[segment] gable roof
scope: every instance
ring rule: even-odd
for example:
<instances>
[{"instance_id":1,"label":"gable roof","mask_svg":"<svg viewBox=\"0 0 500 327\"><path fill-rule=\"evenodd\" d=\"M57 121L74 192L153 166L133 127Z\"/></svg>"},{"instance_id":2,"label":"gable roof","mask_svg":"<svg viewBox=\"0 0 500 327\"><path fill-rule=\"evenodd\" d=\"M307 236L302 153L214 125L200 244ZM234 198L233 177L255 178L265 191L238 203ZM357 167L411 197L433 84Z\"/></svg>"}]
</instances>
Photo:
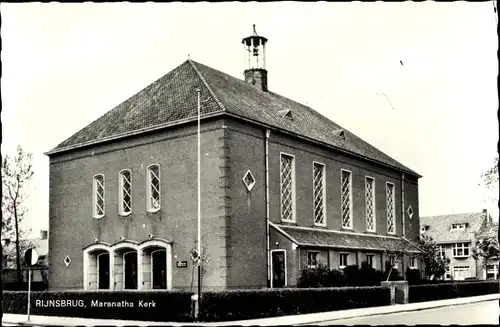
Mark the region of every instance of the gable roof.
<instances>
[{"instance_id":1,"label":"gable roof","mask_svg":"<svg viewBox=\"0 0 500 327\"><path fill-rule=\"evenodd\" d=\"M472 239L471 233L478 232L480 231L486 220L486 214L482 212L477 213L466 213L445 215L422 217L420 217L420 226L426 225L430 226L424 235L432 237L436 243L451 243L461 241L471 241ZM468 225L465 231L459 230L451 230L452 224L459 224L461 223L467 223Z\"/></svg>"},{"instance_id":2,"label":"gable roof","mask_svg":"<svg viewBox=\"0 0 500 327\"><path fill-rule=\"evenodd\" d=\"M112 140L197 119L197 94L195 90L200 89L201 101L201 117L205 118L220 114L226 114L272 128L358 156L418 177L421 176L317 112L306 106L270 91L263 91L242 80L191 60L188 60L82 129L47 153L49 155L84 146ZM284 118L282 113L292 113L293 119ZM343 136L338 135L332 131L343 130Z\"/></svg>"}]
</instances>

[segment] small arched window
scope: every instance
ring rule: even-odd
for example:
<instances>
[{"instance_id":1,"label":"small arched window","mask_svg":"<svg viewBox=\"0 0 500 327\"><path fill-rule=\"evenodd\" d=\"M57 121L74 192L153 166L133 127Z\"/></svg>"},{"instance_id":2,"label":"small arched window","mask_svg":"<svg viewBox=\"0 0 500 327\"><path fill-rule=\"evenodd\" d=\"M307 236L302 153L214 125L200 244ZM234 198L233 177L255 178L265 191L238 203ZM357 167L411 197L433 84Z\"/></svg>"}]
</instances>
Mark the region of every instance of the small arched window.
<instances>
[{"instance_id":1,"label":"small arched window","mask_svg":"<svg viewBox=\"0 0 500 327\"><path fill-rule=\"evenodd\" d=\"M154 212L160 210L161 206L160 198L160 172L159 165L152 165L147 168L147 211Z\"/></svg>"},{"instance_id":2,"label":"small arched window","mask_svg":"<svg viewBox=\"0 0 500 327\"><path fill-rule=\"evenodd\" d=\"M105 184L104 175L100 174L93 177L93 218L102 218L105 214Z\"/></svg>"},{"instance_id":3,"label":"small arched window","mask_svg":"<svg viewBox=\"0 0 500 327\"><path fill-rule=\"evenodd\" d=\"M131 170L124 170L120 172L119 179L120 186L119 191L119 211L121 215L129 215L132 211L132 185Z\"/></svg>"}]
</instances>

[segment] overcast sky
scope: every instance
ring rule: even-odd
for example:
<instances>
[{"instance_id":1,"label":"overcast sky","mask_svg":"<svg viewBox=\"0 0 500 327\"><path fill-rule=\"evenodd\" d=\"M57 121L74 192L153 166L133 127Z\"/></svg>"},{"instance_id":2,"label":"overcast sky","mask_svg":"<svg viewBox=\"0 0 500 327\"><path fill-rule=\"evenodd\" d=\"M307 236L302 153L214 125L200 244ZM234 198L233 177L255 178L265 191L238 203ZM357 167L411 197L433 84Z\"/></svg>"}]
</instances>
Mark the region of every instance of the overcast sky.
<instances>
[{"instance_id":1,"label":"overcast sky","mask_svg":"<svg viewBox=\"0 0 500 327\"><path fill-rule=\"evenodd\" d=\"M496 21L491 2L414 3L305 3L287 2L265 3L217 3L69 4L51 3L1 4L2 24L2 153L12 153L18 144L34 154L35 175L30 187L29 212L25 220L36 236L40 229L48 227L48 158L43 154L152 82L184 62L190 56L194 60L242 79L244 66L242 38L250 35L254 23L259 34L269 39L266 51L270 90L308 105L422 175L420 182L420 211L422 216L477 211L487 208L499 217L495 203L487 200L492 193L479 186L481 173L492 165L499 133L496 112L498 105L497 78L498 70Z\"/></svg>"}]
</instances>

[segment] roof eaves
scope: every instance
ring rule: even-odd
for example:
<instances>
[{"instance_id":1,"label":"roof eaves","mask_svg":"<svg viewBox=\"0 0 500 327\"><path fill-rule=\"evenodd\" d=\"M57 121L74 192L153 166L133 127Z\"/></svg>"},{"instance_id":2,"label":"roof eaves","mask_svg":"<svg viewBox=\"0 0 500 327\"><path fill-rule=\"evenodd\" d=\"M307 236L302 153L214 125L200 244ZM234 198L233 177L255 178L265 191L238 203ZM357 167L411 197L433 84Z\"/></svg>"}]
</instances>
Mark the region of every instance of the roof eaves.
<instances>
[{"instance_id":1,"label":"roof eaves","mask_svg":"<svg viewBox=\"0 0 500 327\"><path fill-rule=\"evenodd\" d=\"M226 112L227 115L267 128L273 130L277 130L280 132L291 135L297 138L305 140L309 142L320 144L326 147L332 148L338 151L349 154L355 156L364 160L370 161L389 168L415 176L421 179L423 176L417 173L410 170L405 170L401 168L367 157L335 146L315 139L300 135L296 133L282 129L280 129L274 126L263 123L257 121L231 112Z\"/></svg>"},{"instance_id":2,"label":"roof eaves","mask_svg":"<svg viewBox=\"0 0 500 327\"><path fill-rule=\"evenodd\" d=\"M55 148L50 151L43 153L48 156L59 153L77 149L88 146L90 146L106 142L120 139L128 137L135 136L145 133L160 130L166 128L184 124L197 120L197 116L187 118L183 119L165 123L157 126L144 128L129 132L127 132L99 139L76 144L71 145L59 148ZM200 115L200 119L204 119L216 117L225 114L221 111L205 114Z\"/></svg>"}]
</instances>

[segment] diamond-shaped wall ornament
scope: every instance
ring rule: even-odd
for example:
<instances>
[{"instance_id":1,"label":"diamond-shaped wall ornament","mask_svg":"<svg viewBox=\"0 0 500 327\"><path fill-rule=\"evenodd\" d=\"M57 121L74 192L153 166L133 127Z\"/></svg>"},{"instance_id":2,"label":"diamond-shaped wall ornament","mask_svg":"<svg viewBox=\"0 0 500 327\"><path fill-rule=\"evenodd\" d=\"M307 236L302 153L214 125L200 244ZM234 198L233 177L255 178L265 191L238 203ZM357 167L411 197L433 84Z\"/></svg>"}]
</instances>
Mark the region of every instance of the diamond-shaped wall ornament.
<instances>
[{"instance_id":1,"label":"diamond-shaped wall ornament","mask_svg":"<svg viewBox=\"0 0 500 327\"><path fill-rule=\"evenodd\" d=\"M71 261L70 257L67 255L64 260L64 262L67 268L69 265L70 265Z\"/></svg>"},{"instance_id":2,"label":"diamond-shaped wall ornament","mask_svg":"<svg viewBox=\"0 0 500 327\"><path fill-rule=\"evenodd\" d=\"M248 191L251 191L255 184L255 179L249 169L245 174L242 180L243 180L244 183Z\"/></svg>"},{"instance_id":3,"label":"diamond-shaped wall ornament","mask_svg":"<svg viewBox=\"0 0 500 327\"><path fill-rule=\"evenodd\" d=\"M412 205L410 205L407 210L408 215L411 220L413 215L413 210L411 206Z\"/></svg>"}]
</instances>

